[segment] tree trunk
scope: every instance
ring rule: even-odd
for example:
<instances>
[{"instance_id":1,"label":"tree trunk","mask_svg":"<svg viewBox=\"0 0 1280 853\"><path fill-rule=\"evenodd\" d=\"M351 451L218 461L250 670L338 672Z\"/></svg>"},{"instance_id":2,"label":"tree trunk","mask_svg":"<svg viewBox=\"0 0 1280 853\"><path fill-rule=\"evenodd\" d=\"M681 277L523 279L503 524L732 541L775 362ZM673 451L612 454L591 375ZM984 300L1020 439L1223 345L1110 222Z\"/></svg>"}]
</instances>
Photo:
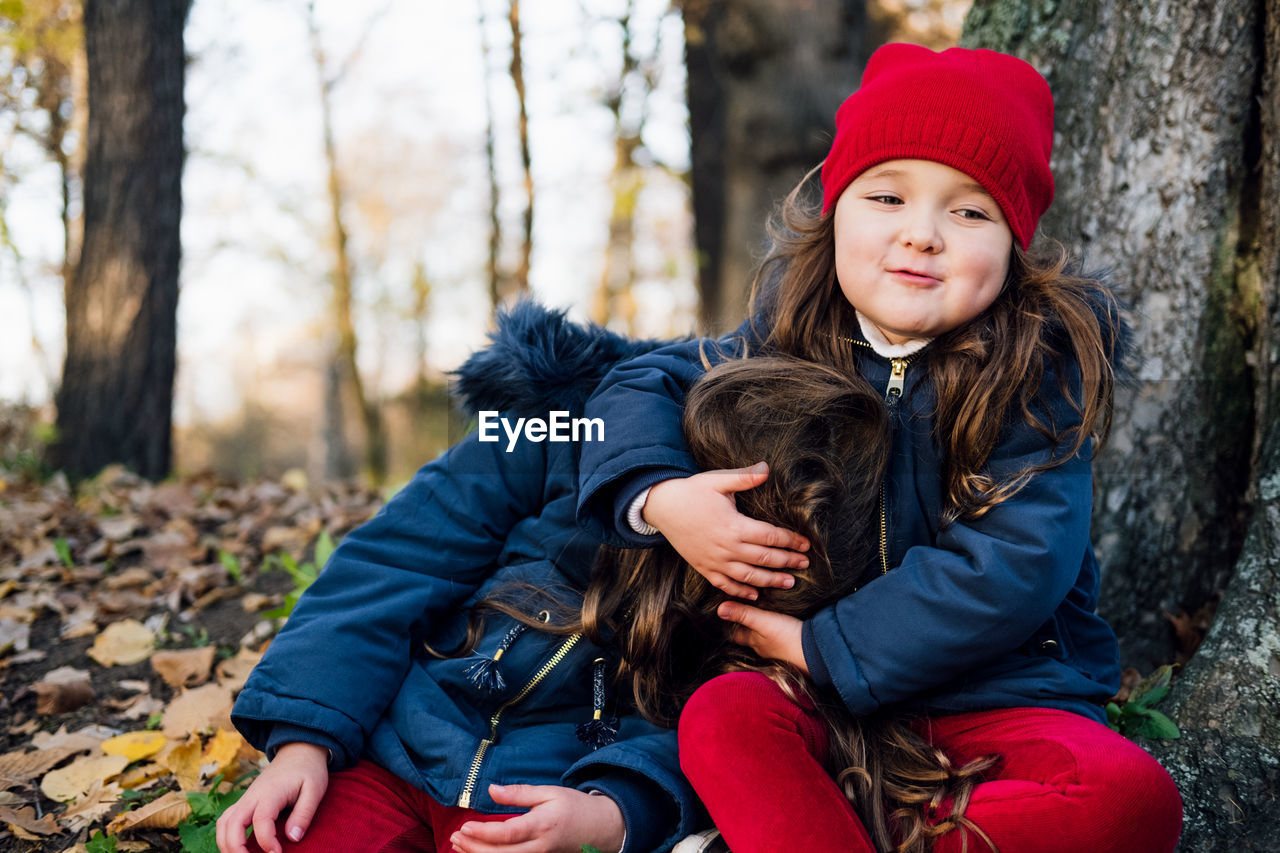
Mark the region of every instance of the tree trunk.
<instances>
[{"instance_id":1,"label":"tree trunk","mask_svg":"<svg viewBox=\"0 0 1280 853\"><path fill-rule=\"evenodd\" d=\"M1274 390L1280 356L1276 343L1277 295L1280 285L1277 70L1280 54L1275 5L1257 0L1133 0L1103 4L1075 0L978 0L968 17L964 42L1018 53L1046 73L1055 94L1058 115L1054 166L1059 198L1045 220L1046 232L1085 251L1087 266L1108 269L1119 294L1133 307L1136 380L1120 390L1112 443L1097 463L1095 534L1104 563L1102 610L1119 629L1123 662L1143 670L1174 658L1178 650L1164 614L1195 613L1223 596L1211 632L1174 686L1169 714L1182 729L1181 740L1146 744L1171 770L1183 793L1187 819L1183 850L1274 850L1280 818L1274 803L1280 753L1280 432Z\"/></svg>"},{"instance_id":2,"label":"tree trunk","mask_svg":"<svg viewBox=\"0 0 1280 853\"><path fill-rule=\"evenodd\" d=\"M488 208L489 224L488 252L486 259L486 274L491 309L495 314L501 303L503 284L499 268L499 255L502 237L502 229L499 213L500 197L495 158L495 123L491 89L490 49L483 0L479 0L479 26L483 72L484 99L486 120L485 147L489 193L489 204Z\"/></svg>"},{"instance_id":3,"label":"tree trunk","mask_svg":"<svg viewBox=\"0 0 1280 853\"><path fill-rule=\"evenodd\" d=\"M702 324L709 332L730 329L745 316L752 272L764 246L766 217L801 177L827 155L835 110L857 84L868 52L864 37L865 4L856 0L816 3L805 0L684 0L688 106L690 115L692 187Z\"/></svg>"},{"instance_id":4,"label":"tree trunk","mask_svg":"<svg viewBox=\"0 0 1280 853\"><path fill-rule=\"evenodd\" d=\"M531 152L528 125L527 103L522 56L522 35L520 25L520 9L518 0L509 0L509 22L512 40L510 72L517 98L518 110L518 131L525 192L525 206L522 219L522 238L519 264L515 272L513 286L519 296L528 292L533 240L534 190L531 167Z\"/></svg>"},{"instance_id":5,"label":"tree trunk","mask_svg":"<svg viewBox=\"0 0 1280 853\"><path fill-rule=\"evenodd\" d=\"M636 279L635 244L635 225L637 204L644 185L644 172L635 160L636 151L641 148L648 102L654 82L650 76L640 73L642 61L635 53L631 22L634 4L629 1L617 23L621 32L622 64L616 87L609 92L605 102L613 118L615 160L611 180L612 203L604 265L591 310L591 321L603 326L614 320L622 333L634 333L636 306L632 290ZM624 116L624 101L629 92L636 108L629 111L637 117L629 119ZM655 47L655 56L661 41Z\"/></svg>"},{"instance_id":6,"label":"tree trunk","mask_svg":"<svg viewBox=\"0 0 1280 853\"><path fill-rule=\"evenodd\" d=\"M1257 290L1262 320L1259 346L1259 422L1263 433L1253 518L1244 547L1210 633L1178 682L1171 713L1184 731L1181 740L1157 744L1153 749L1178 780L1189 806L1183 846L1185 850L1224 851L1275 850L1280 836L1280 814L1274 795L1280 788L1280 396L1276 393L1280 375L1280 10L1272 2L1265 14L1259 152L1258 182L1248 194L1257 202L1257 267L1240 272Z\"/></svg>"},{"instance_id":7,"label":"tree trunk","mask_svg":"<svg viewBox=\"0 0 1280 853\"><path fill-rule=\"evenodd\" d=\"M1242 542L1254 431L1254 373L1248 355L1257 331L1256 301L1239 274L1256 239L1257 195L1245 192L1247 147L1257 145L1258 0L1132 0L1102 5L1086 0L989 0L975 4L966 23L965 42L1016 52L1046 73L1056 98L1057 125L1054 167L1059 194L1044 222L1045 233L1083 251L1088 266L1107 268L1119 296L1133 308L1136 381L1119 389L1112 443L1099 461L1095 535L1104 567L1103 611L1122 634L1122 661L1145 671L1175 656L1174 635L1164 614L1194 613L1223 589Z\"/></svg>"},{"instance_id":8,"label":"tree trunk","mask_svg":"<svg viewBox=\"0 0 1280 853\"><path fill-rule=\"evenodd\" d=\"M313 4L308 4L308 22L314 61L320 82L323 147L327 171L327 185L334 254L334 263L331 274L334 291L332 301L333 317L337 333L336 365L340 382L326 386L330 393L341 395L343 388L349 389L360 415L365 435L365 471L372 485L381 485L386 478L388 449L381 410L366 392L358 366L358 341L353 316L354 284L347 229L344 218L344 196L337 154L332 115L332 91L339 77L331 77L316 27ZM330 437L345 436L344 421L328 424L326 432ZM341 419L342 406L340 399L329 401L325 409ZM338 461L346 454L336 451L328 454L327 458ZM349 472L329 470L329 476L343 476Z\"/></svg>"},{"instance_id":9,"label":"tree trunk","mask_svg":"<svg viewBox=\"0 0 1280 853\"><path fill-rule=\"evenodd\" d=\"M84 9L89 111L84 182L84 236L79 264L66 289L67 347L62 383L57 395L59 439L54 451L56 463L74 475L91 475L108 463L121 463L147 478L160 479L169 473L171 461L171 414L175 361L180 239L184 62L183 31L189 7L187 0L154 3L137 0L87 0Z\"/></svg>"}]
</instances>

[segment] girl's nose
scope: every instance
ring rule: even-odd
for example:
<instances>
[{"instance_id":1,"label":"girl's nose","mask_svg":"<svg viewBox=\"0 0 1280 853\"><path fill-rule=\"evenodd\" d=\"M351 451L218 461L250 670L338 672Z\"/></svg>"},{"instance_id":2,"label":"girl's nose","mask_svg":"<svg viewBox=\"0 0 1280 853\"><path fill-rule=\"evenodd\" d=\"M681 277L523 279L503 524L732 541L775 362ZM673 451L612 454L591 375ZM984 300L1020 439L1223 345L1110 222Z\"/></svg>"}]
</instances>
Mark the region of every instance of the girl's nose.
<instances>
[{"instance_id":1,"label":"girl's nose","mask_svg":"<svg viewBox=\"0 0 1280 853\"><path fill-rule=\"evenodd\" d=\"M940 251L942 247L941 235L934 218L923 211L919 211L905 219L899 237L901 244L921 252L932 253Z\"/></svg>"}]
</instances>

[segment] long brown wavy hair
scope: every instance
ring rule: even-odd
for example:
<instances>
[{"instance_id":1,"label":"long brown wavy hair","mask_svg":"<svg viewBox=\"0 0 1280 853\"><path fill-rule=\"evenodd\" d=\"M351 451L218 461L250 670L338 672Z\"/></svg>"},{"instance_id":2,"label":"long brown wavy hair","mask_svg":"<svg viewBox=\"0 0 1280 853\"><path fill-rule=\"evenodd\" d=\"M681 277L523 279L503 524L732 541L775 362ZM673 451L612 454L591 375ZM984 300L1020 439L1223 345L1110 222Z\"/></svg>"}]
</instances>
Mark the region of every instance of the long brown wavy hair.
<instances>
[{"instance_id":1,"label":"long brown wavy hair","mask_svg":"<svg viewBox=\"0 0 1280 853\"><path fill-rule=\"evenodd\" d=\"M1120 313L1113 296L1095 279L1069 273L1069 258L1060 243L1031 255L1015 243L1004 288L991 306L977 318L937 338L923 352L922 364L937 392L935 435L943 459L944 523L978 517L1019 490L1034 473L1064 463L1092 441L1103 442L1110 430L1115 379L1113 364L1119 349ZM810 190L815 168L792 190L769 225L771 248L756 275L752 290L752 315L766 322L766 349L856 372L856 359L848 339L858 328L855 312L836 281L833 216L822 216L819 201ZM1056 449L1051 460L996 481L983 469L1009 418L1019 418L1052 440ZM1054 424L1037 400L1047 365L1056 372L1061 391L1074 408L1078 424Z\"/></svg>"},{"instance_id":2,"label":"long brown wavy hair","mask_svg":"<svg viewBox=\"0 0 1280 853\"><path fill-rule=\"evenodd\" d=\"M820 713L831 737L828 765L880 852L929 853L936 838L958 828L967 848L969 831L995 845L964 815L974 788L999 757L983 756L958 767L903 720L888 712L855 719L837 699L817 692L808 677L779 661L766 660L729 639L733 627L715 614L724 597L665 542L651 549L601 549L579 611L568 604L564 592L513 583L473 608L467 637L457 649L435 655L451 657L469 653L482 633L485 612L502 612L533 628L555 634L582 633L597 645L617 644L622 654L616 685L641 714L658 725L674 726L691 693L710 678L731 671L752 670L767 674L794 700L807 699ZM761 356L721 362L698 381L686 399L683 427L691 451L702 470L731 469L767 460L771 474L762 486L736 495L741 512L803 534L811 543L808 569L791 571L797 581L791 590L761 589L757 606L803 619L879 577L878 503L889 450L889 422L881 395L856 374L818 362L783 356ZM937 813L950 800L946 818Z\"/></svg>"},{"instance_id":3,"label":"long brown wavy hair","mask_svg":"<svg viewBox=\"0 0 1280 853\"><path fill-rule=\"evenodd\" d=\"M807 677L780 662L765 660L728 639L733 626L715 615L725 596L695 571L667 544L646 550L604 551L607 570L589 586L583 613L585 626L615 626L622 653L621 677L629 682L636 706L651 721L671 726L695 688L716 675L735 670L761 671L772 678L794 699L804 696L818 708L831 733L829 767L880 850L926 853L936 837L955 828L987 837L963 815L973 789L996 759L987 756L957 768L908 724L886 713L855 720L838 701L817 693ZM741 512L802 533L811 541L808 569L795 571L796 585L790 590L761 589L758 606L803 619L878 577L878 494L888 457L888 419L881 396L859 377L819 363L784 357L759 357L725 362L714 368L691 389L686 402L684 430L693 455L703 470L734 468L766 459L771 474L762 486L736 495ZM938 821L935 811L950 798L950 816Z\"/></svg>"}]
</instances>

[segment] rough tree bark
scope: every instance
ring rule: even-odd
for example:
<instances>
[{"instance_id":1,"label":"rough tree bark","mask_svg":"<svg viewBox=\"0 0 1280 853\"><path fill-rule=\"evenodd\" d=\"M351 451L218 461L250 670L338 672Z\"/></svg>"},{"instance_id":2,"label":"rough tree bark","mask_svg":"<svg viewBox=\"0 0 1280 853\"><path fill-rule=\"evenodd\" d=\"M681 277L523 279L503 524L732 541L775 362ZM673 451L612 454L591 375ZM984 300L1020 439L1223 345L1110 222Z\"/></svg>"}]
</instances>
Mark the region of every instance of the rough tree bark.
<instances>
[{"instance_id":1,"label":"rough tree bark","mask_svg":"<svg viewBox=\"0 0 1280 853\"><path fill-rule=\"evenodd\" d=\"M189 1L87 0L83 9L88 76L87 154L84 170L84 234L79 265L66 288L67 348L61 386L56 395L59 440L53 451L56 463L73 475L91 475L108 463L121 463L150 479L166 477L171 465L171 413L176 352L176 314L180 257L181 178L183 166L184 66L183 34Z\"/></svg>"},{"instance_id":2,"label":"rough tree bark","mask_svg":"<svg viewBox=\"0 0 1280 853\"><path fill-rule=\"evenodd\" d=\"M864 37L865 4L856 0L816 3L805 0L683 0L686 41L687 93L691 132L691 169L702 325L709 331L721 331L736 325L745 315L751 274L764 245L766 216L801 177L827 154L834 113L843 98L857 86L868 52Z\"/></svg>"},{"instance_id":3,"label":"rough tree bark","mask_svg":"<svg viewBox=\"0 0 1280 853\"><path fill-rule=\"evenodd\" d=\"M964 42L1014 52L1034 63L1050 79L1059 112L1054 155L1059 197L1044 223L1046 232L1085 251L1087 266L1108 268L1119 295L1134 307L1136 380L1120 391L1112 443L1097 463L1095 534L1105 566L1102 608L1120 632L1123 663L1145 670L1175 657L1174 637L1164 613L1193 612L1223 596L1210 634L1174 685L1169 713L1182 729L1182 740L1144 744L1166 763L1183 792L1187 818L1182 850L1274 850L1280 822L1274 794L1280 769L1280 428L1273 390L1280 358L1276 345L1277 245L1277 58L1280 54L1275 4L1258 0L1127 0L1100 4L1083 0L977 0L966 23Z\"/></svg>"},{"instance_id":4,"label":"rough tree bark","mask_svg":"<svg viewBox=\"0 0 1280 853\"><path fill-rule=\"evenodd\" d=\"M1242 288L1238 268L1247 261L1257 216L1242 220L1248 137L1257 133L1254 106L1258 76L1258 0L1137 0L1100 4L1085 0L991 0L974 4L966 24L965 42L1006 49L1030 59L1049 79L1058 106L1054 169L1058 185L1057 199L1041 229L1083 253L1089 266L1109 268L1117 294L1133 308L1136 381L1118 395L1113 442L1099 463L1095 534L1105 568L1103 610L1123 636L1123 661L1145 671L1173 657L1173 633L1163 614L1193 613L1223 588L1242 540L1254 429L1254 373L1247 358L1257 327L1256 309Z\"/></svg>"},{"instance_id":5,"label":"rough tree bark","mask_svg":"<svg viewBox=\"0 0 1280 853\"><path fill-rule=\"evenodd\" d=\"M1263 437L1255 484L1256 504L1241 558L1237 564L1210 632L1178 683L1172 714L1182 728L1183 738L1155 745L1156 753L1177 778L1189 807L1183 849L1211 851L1275 851L1280 844L1280 812L1275 799L1280 786L1280 396L1277 392L1280 381L1280 8L1270 2L1263 23L1263 62L1258 169L1249 179L1257 204L1257 224L1246 229L1257 235L1257 266L1240 271L1256 289L1261 322L1258 348L1258 412Z\"/></svg>"}]
</instances>

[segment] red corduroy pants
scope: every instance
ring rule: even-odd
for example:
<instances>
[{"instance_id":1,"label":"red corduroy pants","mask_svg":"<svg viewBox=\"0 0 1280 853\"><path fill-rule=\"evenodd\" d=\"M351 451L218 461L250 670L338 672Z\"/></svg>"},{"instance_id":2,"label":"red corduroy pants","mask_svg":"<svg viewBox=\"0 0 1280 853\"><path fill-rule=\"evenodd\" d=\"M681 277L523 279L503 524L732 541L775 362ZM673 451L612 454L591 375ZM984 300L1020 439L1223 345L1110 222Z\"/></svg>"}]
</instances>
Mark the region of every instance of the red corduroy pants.
<instances>
[{"instance_id":1,"label":"red corduroy pants","mask_svg":"<svg viewBox=\"0 0 1280 853\"><path fill-rule=\"evenodd\" d=\"M437 853L452 850L449 839L460 826L470 820L499 821L515 816L483 814L470 809L443 806L428 795L372 762L365 760L353 767L333 774L311 825L300 842L291 842L285 834L285 818L277 821L277 837L287 853ZM262 853L251 837L248 845L253 853Z\"/></svg>"},{"instance_id":2,"label":"red corduroy pants","mask_svg":"<svg viewBox=\"0 0 1280 853\"><path fill-rule=\"evenodd\" d=\"M1164 853L1174 850L1181 830L1182 814L1180 795L1168 773L1142 748L1097 722L1069 712L1038 708L1016 708L944 716L920 723L919 731L958 766L983 755L998 754L1003 758L976 787L964 814L989 836L1001 853ZM810 853L874 853L875 848L848 801L821 764L828 745L824 725L814 713L793 703L770 679L757 673L738 672L720 676L701 686L688 703L679 722L680 763L733 853L792 850ZM934 853L958 853L962 848L961 832L953 829L935 841ZM990 849L974 832L966 833L969 852L984 853Z\"/></svg>"}]
</instances>

